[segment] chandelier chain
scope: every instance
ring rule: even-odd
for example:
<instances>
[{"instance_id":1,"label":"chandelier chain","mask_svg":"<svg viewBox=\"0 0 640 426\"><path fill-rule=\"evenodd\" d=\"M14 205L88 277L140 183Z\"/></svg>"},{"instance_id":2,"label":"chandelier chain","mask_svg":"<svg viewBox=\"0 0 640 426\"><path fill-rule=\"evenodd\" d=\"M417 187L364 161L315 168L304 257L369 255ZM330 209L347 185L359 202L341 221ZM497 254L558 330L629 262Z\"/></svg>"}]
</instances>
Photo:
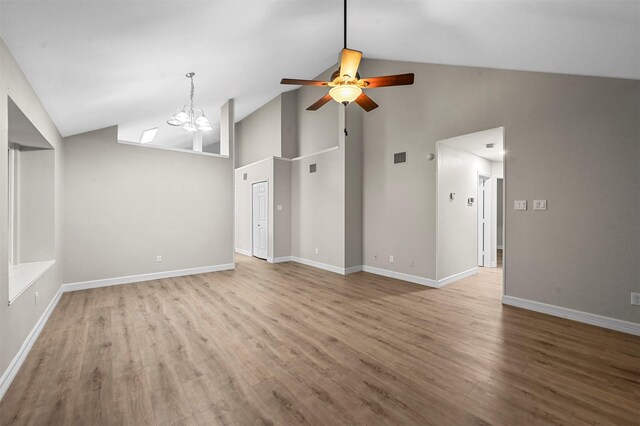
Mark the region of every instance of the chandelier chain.
<instances>
[{"instance_id":1,"label":"chandelier chain","mask_svg":"<svg viewBox=\"0 0 640 426\"><path fill-rule=\"evenodd\" d=\"M193 110L194 100L194 85L193 76L190 76L191 88L190 92L191 110Z\"/></svg>"}]
</instances>

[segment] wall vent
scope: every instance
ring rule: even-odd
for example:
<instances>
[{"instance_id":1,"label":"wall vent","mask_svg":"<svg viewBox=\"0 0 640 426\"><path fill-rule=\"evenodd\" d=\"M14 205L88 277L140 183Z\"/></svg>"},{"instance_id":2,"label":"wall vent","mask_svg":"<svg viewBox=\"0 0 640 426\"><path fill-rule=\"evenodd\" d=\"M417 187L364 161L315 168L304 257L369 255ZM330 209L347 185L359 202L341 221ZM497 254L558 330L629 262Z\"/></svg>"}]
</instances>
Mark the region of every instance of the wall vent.
<instances>
[{"instance_id":1,"label":"wall vent","mask_svg":"<svg viewBox=\"0 0 640 426\"><path fill-rule=\"evenodd\" d=\"M243 180L244 180L246 181L248 177L247 173L244 173L243 176Z\"/></svg>"},{"instance_id":2,"label":"wall vent","mask_svg":"<svg viewBox=\"0 0 640 426\"><path fill-rule=\"evenodd\" d=\"M311 173L315 173L317 171L317 167L316 163L314 163L309 166L309 172Z\"/></svg>"},{"instance_id":3,"label":"wall vent","mask_svg":"<svg viewBox=\"0 0 640 426\"><path fill-rule=\"evenodd\" d=\"M401 152L399 153L395 153L394 156L394 164L406 163L406 152Z\"/></svg>"}]
</instances>

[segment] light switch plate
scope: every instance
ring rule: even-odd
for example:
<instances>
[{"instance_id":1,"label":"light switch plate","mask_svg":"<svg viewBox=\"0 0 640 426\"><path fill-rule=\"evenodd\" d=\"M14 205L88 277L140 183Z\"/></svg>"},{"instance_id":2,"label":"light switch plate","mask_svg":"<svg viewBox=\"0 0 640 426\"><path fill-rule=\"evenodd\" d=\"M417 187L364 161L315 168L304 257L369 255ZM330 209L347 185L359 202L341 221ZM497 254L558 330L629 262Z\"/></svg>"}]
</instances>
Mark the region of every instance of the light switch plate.
<instances>
[{"instance_id":1,"label":"light switch plate","mask_svg":"<svg viewBox=\"0 0 640 426\"><path fill-rule=\"evenodd\" d=\"M281 211L283 210L283 206L281 205L277 205L277 211Z\"/></svg>"},{"instance_id":2,"label":"light switch plate","mask_svg":"<svg viewBox=\"0 0 640 426\"><path fill-rule=\"evenodd\" d=\"M527 201L525 200L515 200L514 203L514 210L527 210Z\"/></svg>"},{"instance_id":3,"label":"light switch plate","mask_svg":"<svg viewBox=\"0 0 640 426\"><path fill-rule=\"evenodd\" d=\"M547 208L547 200L534 200L533 203L533 209L536 210L546 210Z\"/></svg>"}]
</instances>

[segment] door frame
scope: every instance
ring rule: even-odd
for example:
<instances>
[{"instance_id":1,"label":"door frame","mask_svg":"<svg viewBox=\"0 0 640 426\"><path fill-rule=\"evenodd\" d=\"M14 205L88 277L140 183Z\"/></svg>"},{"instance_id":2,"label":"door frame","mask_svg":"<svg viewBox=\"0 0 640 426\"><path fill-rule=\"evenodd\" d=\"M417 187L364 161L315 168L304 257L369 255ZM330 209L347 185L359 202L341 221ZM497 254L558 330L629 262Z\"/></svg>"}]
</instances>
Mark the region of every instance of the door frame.
<instances>
[{"instance_id":1,"label":"door frame","mask_svg":"<svg viewBox=\"0 0 640 426\"><path fill-rule=\"evenodd\" d=\"M250 187L250 195L251 215L250 224L251 246L251 256L254 257L262 258L255 255L254 250L254 231L253 227L254 219L254 212L253 191L254 185L262 183L266 183L266 188L267 206L266 210L267 236L267 255L265 260L269 259L269 228L270 230L269 222L270 218L269 211L270 202L269 179L261 179L263 180L252 181Z\"/></svg>"},{"instance_id":2,"label":"door frame","mask_svg":"<svg viewBox=\"0 0 640 426\"><path fill-rule=\"evenodd\" d=\"M493 219L493 214L492 204L493 197L491 196L492 188L491 182L492 176L477 172L477 193L476 206L477 234L476 242L478 265L480 267L492 267L495 262L493 252L495 248L491 242L492 229L491 222ZM484 193L481 197L480 190L480 180L484 181ZM481 254L481 234L482 240L483 254ZM480 208L482 208L484 216L481 215ZM479 264L482 256L482 265ZM489 199L487 204L487 193ZM485 226L480 226L482 222ZM484 218L484 222L480 221Z\"/></svg>"}]
</instances>

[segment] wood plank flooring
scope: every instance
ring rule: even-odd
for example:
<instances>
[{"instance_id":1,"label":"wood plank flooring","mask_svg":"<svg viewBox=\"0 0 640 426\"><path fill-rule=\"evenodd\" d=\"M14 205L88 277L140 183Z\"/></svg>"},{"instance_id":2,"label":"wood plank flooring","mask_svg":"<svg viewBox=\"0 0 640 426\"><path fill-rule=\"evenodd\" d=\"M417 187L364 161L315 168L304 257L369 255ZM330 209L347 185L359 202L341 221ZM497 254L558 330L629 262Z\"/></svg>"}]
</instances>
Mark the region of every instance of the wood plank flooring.
<instances>
[{"instance_id":1,"label":"wood plank flooring","mask_svg":"<svg viewBox=\"0 0 640 426\"><path fill-rule=\"evenodd\" d=\"M294 263L275 265L238 255L237 270L65 293L0 406L1 425L131 425L294 424L339 425L346 424L473 425L601 424L638 425L640 420L640 338L501 305L500 270L484 269L477 275L437 290L365 273L342 276Z\"/></svg>"}]
</instances>

